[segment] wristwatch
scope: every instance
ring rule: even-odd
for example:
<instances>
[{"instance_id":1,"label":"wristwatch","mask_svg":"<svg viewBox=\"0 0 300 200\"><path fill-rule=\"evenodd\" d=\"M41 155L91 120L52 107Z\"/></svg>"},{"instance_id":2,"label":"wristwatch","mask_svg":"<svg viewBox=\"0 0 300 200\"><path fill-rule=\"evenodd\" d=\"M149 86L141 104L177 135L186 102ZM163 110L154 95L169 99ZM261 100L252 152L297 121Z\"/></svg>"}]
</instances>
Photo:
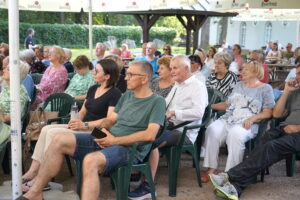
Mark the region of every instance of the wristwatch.
<instances>
[{"instance_id":1,"label":"wristwatch","mask_svg":"<svg viewBox=\"0 0 300 200\"><path fill-rule=\"evenodd\" d=\"M84 122L84 125L85 129L89 129L88 122Z\"/></svg>"}]
</instances>

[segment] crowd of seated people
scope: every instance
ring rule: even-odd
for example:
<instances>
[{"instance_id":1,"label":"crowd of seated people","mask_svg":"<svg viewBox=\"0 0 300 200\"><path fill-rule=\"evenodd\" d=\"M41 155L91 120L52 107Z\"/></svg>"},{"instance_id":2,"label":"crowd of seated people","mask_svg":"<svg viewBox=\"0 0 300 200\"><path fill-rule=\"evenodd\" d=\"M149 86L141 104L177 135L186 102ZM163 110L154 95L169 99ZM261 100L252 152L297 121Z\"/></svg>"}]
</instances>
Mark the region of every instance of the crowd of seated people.
<instances>
[{"instance_id":1,"label":"crowd of seated people","mask_svg":"<svg viewBox=\"0 0 300 200\"><path fill-rule=\"evenodd\" d=\"M130 58L134 55L124 56L128 48L123 44L121 49L115 48L106 53L106 46L102 43L96 43L96 59L91 62L86 56L80 55L71 63L71 52L58 46L46 47L25 50L20 57L30 65L32 74L34 69L31 64L36 61L44 64L45 68L43 75L40 83L36 85L37 93L32 109L43 103L49 95L60 92L64 92L72 96L75 100L84 102L79 114L79 120L72 120L67 124L46 126L42 131L32 158L32 164L28 172L23 175L23 189L27 198L42 195L37 190L42 191L46 184L59 169L53 169L48 175L44 176L48 165L52 164L53 160L50 156L53 151L61 148L58 155L72 155L76 159L83 159L85 154L100 150L101 153L90 153L83 162L87 169L92 169L104 173L108 172L112 154L108 153L103 147L110 147L131 144L140 141L153 141L164 116L176 125L186 121L193 121L190 125L201 123L205 108L209 104L206 87L217 90L225 96L225 102L218 104L211 105L212 110L225 110L225 114L208 126L205 135L205 143L204 166L208 170L201 178L202 182L208 182L210 174L214 174L218 166L218 154L220 145L226 142L228 150L228 157L224 171L230 173L230 169L242 162L245 148L245 143L256 136L259 122L263 119L272 117L272 110L275 104L272 88L269 84L269 74L267 66L269 56L265 60L262 51L252 51L249 56L251 62L247 63L241 55L241 48L238 44L234 45L233 56L225 52L216 53L216 48L210 47L206 53L203 49L198 49L193 55L185 56L172 54L171 45L164 45L161 57L154 55L158 48L154 42L143 43L144 48L143 57L138 58L125 69L122 60L122 51L124 58ZM182 129L165 132L159 141L155 143L155 148L151 153L151 169L154 180L159 160L159 148L170 145L176 145ZM76 141L83 141L95 126L103 126L107 128L102 130L109 136L103 140L98 140L94 144L92 137L88 139L93 148L81 155L77 155ZM149 185L146 180L136 189L128 194L131 199L149 197L150 193ZM292 51L292 46L288 43L286 52L276 49L281 56L275 61L280 61L284 59L291 60L297 51ZM92 172L84 171L88 178L84 182L82 196L88 195L91 188L86 188L92 179ZM126 133L118 132L125 126L136 126L136 123L143 123L143 129L130 130ZM194 144L198 133L190 131L185 139L185 144ZM3 83L2 92L9 91L5 69L3 66ZM67 85L68 77L68 68L71 64L75 73ZM141 115L149 115L148 120L137 119L138 113L142 112L138 108L144 111ZM142 138L141 132L152 133L151 138ZM128 161L120 160L112 167L117 167ZM239 70L230 70L233 61ZM26 102L31 98L29 90L26 86L27 95ZM276 52L275 45L271 44L272 49L267 53ZM100 113L95 113L95 107L103 108ZM128 149L121 148L122 153L128 155ZM294 73L292 79L296 77L296 70L290 70ZM120 149L113 150L118 156ZM143 151L139 159L147 154ZM116 91L108 97L109 91ZM144 113L150 109L152 114ZM165 97L165 106L161 101ZM96 160L94 164L90 163L92 159ZM0 108L2 103L0 92ZM7 58L2 58L5 64ZM103 100L96 103L98 98ZM160 102L155 106L154 101ZM30 84L22 82L24 86ZM43 162L46 167L41 167ZM98 189L95 194L99 195ZM103 159L108 161L103 163ZM130 110L132 106L134 111Z\"/></svg>"}]
</instances>

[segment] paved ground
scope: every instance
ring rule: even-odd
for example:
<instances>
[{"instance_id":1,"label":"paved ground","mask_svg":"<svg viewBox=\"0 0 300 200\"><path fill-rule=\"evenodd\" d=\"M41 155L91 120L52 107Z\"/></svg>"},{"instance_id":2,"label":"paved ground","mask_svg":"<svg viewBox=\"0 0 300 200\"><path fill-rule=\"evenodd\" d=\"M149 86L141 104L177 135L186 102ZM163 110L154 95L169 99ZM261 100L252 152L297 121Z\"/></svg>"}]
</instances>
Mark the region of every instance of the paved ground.
<instances>
[{"instance_id":1,"label":"paved ground","mask_svg":"<svg viewBox=\"0 0 300 200\"><path fill-rule=\"evenodd\" d=\"M247 188L243 194L241 200L281 200L285 199L290 200L300 200L300 175L299 171L300 167L300 162L297 160L297 170L294 177L286 177L285 172L285 162L283 161L277 164L276 164L270 168L270 175L265 176L265 183L260 182ZM185 154L182 158L177 190L177 197L172 198L168 196L168 177L166 163L163 158L161 162L159 168L156 182L156 186L158 195L158 199L165 200L177 199L180 200L217 200L212 191L212 186L209 184L203 184L202 188L198 187L196 180L196 175L194 169L192 166L192 161L190 156ZM63 185L63 190L66 191L75 190L76 186L75 177L70 177L66 166L65 165L60 173L55 180ZM103 178L102 181L101 196L100 200L111 200L115 199L115 192L111 188L109 178ZM220 161L221 163L220 170L224 169L224 167L226 156L222 154ZM0 180L9 180L11 176L5 175L0 170ZM62 196L56 197L57 200L65 200ZM46 200L48 200L46 195ZM1 193L0 198L1 200Z\"/></svg>"}]
</instances>

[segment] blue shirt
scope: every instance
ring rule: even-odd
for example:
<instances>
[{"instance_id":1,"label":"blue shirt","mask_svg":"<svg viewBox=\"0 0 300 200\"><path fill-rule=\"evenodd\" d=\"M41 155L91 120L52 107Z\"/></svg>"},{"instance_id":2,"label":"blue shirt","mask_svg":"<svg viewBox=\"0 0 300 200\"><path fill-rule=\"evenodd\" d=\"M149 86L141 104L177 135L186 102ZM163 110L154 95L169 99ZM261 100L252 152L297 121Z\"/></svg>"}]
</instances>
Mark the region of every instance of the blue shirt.
<instances>
[{"instance_id":1,"label":"blue shirt","mask_svg":"<svg viewBox=\"0 0 300 200\"><path fill-rule=\"evenodd\" d=\"M30 99L33 99L34 88L35 86L33 80L31 76L27 74L25 78L22 83L25 87L29 96Z\"/></svg>"},{"instance_id":2,"label":"blue shirt","mask_svg":"<svg viewBox=\"0 0 300 200\"><path fill-rule=\"evenodd\" d=\"M159 65L157 63L158 58L157 57L153 57L155 58L151 61L149 61L146 57L142 57L140 58L139 59L139 60L144 61L146 61L151 64L151 65L153 69L153 75L154 77L158 76L158 72L157 74L159 67Z\"/></svg>"}]
</instances>

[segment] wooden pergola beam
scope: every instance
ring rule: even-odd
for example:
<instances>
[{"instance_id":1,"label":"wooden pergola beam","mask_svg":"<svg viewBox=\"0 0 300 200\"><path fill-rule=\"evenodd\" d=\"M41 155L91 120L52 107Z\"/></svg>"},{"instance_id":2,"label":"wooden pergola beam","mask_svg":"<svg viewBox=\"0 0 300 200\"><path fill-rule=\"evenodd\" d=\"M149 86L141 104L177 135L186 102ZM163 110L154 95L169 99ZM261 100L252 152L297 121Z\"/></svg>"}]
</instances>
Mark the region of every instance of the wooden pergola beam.
<instances>
[{"instance_id":1,"label":"wooden pergola beam","mask_svg":"<svg viewBox=\"0 0 300 200\"><path fill-rule=\"evenodd\" d=\"M162 15L156 14L158 15L145 14L141 15L137 14L134 15L135 18L138 22L142 28L143 36L143 43L148 42L149 40L149 32L151 28L156 22L160 17Z\"/></svg>"}]
</instances>

